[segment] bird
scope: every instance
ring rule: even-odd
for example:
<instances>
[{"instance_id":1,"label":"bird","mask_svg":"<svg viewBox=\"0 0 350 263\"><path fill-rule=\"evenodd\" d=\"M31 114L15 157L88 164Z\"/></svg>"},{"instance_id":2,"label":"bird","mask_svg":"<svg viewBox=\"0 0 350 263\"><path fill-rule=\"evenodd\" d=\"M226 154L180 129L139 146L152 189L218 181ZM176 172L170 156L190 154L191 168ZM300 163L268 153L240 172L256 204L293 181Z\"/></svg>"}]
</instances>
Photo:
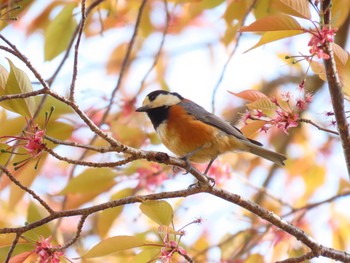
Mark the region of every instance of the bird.
<instances>
[{"instance_id":1,"label":"bird","mask_svg":"<svg viewBox=\"0 0 350 263\"><path fill-rule=\"evenodd\" d=\"M144 99L141 107L137 108L135 112L143 112L147 114L163 144L172 152L179 157L185 160L189 168L191 168L191 162L198 163L208 163L204 173L206 175L215 159L220 155L227 152L248 152L273 162L279 166L284 166L284 162L287 158L284 155L264 148L260 142L245 137L239 129L214 114L207 111L201 106L190 100L185 98L176 92L171 92L164 90L156 90L149 93Z\"/></svg>"}]
</instances>

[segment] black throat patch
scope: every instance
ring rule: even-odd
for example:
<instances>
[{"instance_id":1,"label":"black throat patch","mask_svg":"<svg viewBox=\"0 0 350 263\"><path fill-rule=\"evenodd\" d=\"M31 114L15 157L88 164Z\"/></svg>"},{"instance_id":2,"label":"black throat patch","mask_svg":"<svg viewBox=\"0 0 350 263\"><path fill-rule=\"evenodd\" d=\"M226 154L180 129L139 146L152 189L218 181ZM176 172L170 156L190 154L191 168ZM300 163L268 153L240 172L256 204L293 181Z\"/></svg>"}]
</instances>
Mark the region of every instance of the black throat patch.
<instances>
[{"instance_id":1,"label":"black throat patch","mask_svg":"<svg viewBox=\"0 0 350 263\"><path fill-rule=\"evenodd\" d=\"M161 106L163 107L159 107L147 110L147 114L153 124L155 131L158 127L162 122L167 120L169 112L169 107L167 106Z\"/></svg>"}]
</instances>

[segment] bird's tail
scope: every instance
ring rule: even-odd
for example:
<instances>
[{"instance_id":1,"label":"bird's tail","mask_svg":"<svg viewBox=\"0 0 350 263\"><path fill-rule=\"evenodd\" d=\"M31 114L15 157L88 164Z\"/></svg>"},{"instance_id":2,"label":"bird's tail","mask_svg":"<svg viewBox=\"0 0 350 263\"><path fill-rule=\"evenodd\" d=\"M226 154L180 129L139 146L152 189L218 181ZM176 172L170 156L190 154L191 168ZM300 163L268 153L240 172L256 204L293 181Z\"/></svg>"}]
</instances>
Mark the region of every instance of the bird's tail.
<instances>
[{"instance_id":1,"label":"bird's tail","mask_svg":"<svg viewBox=\"0 0 350 263\"><path fill-rule=\"evenodd\" d=\"M277 164L278 165L283 166L285 165L284 162L287 158L282 154L265 149L259 145L251 144L249 148L250 148L250 152L261 157L271 161Z\"/></svg>"}]
</instances>

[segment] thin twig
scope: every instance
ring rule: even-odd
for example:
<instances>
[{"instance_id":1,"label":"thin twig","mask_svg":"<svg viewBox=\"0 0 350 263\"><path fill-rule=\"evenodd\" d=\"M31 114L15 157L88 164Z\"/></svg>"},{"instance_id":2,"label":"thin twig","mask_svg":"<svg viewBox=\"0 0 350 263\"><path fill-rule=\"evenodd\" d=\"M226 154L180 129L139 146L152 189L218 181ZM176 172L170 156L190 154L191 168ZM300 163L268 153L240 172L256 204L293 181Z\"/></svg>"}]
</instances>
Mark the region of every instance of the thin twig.
<instances>
[{"instance_id":1,"label":"thin twig","mask_svg":"<svg viewBox=\"0 0 350 263\"><path fill-rule=\"evenodd\" d=\"M45 135L45 139L52 142L53 143L58 145L62 145L80 148L97 152L101 153L114 152L117 150L113 147L112 146L108 147L100 147L91 145L83 144L77 142L71 141L63 141L49 136Z\"/></svg>"},{"instance_id":2,"label":"thin twig","mask_svg":"<svg viewBox=\"0 0 350 263\"><path fill-rule=\"evenodd\" d=\"M78 73L78 66L79 48L83 31L85 24L86 16L85 12L85 8L86 0L82 0L81 3L81 9L82 17L78 28L79 28L76 42L75 47L74 58L73 67L73 71L71 83L69 99L74 102L75 85Z\"/></svg>"},{"instance_id":3,"label":"thin twig","mask_svg":"<svg viewBox=\"0 0 350 263\"><path fill-rule=\"evenodd\" d=\"M138 159L132 156L119 161L111 162L103 162L99 163L86 161L79 160L75 160L65 157L62 156L58 154L51 149L47 147L45 147L44 150L57 159L71 164L84 166L91 167L101 167L99 168L106 167L115 167L124 165L133 161Z\"/></svg>"},{"instance_id":4,"label":"thin twig","mask_svg":"<svg viewBox=\"0 0 350 263\"><path fill-rule=\"evenodd\" d=\"M153 63L146 73L141 81L139 90L138 91L136 95L136 96L143 90L144 84L149 75L152 71L155 66L156 66L162 52L169 25L169 13L167 0L163 0L166 17L166 21L164 27L162 35L162 38L157 52L155 56L154 57Z\"/></svg>"},{"instance_id":5,"label":"thin twig","mask_svg":"<svg viewBox=\"0 0 350 263\"><path fill-rule=\"evenodd\" d=\"M7 256L4 263L6 263L10 262L11 257L18 242L22 233L20 230L18 233L17 231L15 238L12 243L10 248L7 254Z\"/></svg>"},{"instance_id":6,"label":"thin twig","mask_svg":"<svg viewBox=\"0 0 350 263\"><path fill-rule=\"evenodd\" d=\"M74 32L73 33L72 37L68 46L60 63L53 74L47 81L49 84L51 86L59 73L63 67L69 56L69 54L73 46L74 40L78 33L80 28L80 24L78 24ZM104 1L105 0L96 0L88 7L86 9L86 13L85 11L86 17L87 17L94 8Z\"/></svg>"},{"instance_id":7,"label":"thin twig","mask_svg":"<svg viewBox=\"0 0 350 263\"><path fill-rule=\"evenodd\" d=\"M89 215L82 215L79 222L77 227L77 231L73 239L72 239L64 245L63 246L59 248L59 250L63 250L69 247L76 242L79 238L84 224L88 216Z\"/></svg>"},{"instance_id":8,"label":"thin twig","mask_svg":"<svg viewBox=\"0 0 350 263\"><path fill-rule=\"evenodd\" d=\"M325 131L325 132L337 135L339 135L339 133L335 131L324 128L320 126L312 121L308 119L302 118L301 119L300 117L299 122L302 122L310 124L317 128L318 130Z\"/></svg>"},{"instance_id":9,"label":"thin twig","mask_svg":"<svg viewBox=\"0 0 350 263\"><path fill-rule=\"evenodd\" d=\"M312 250L311 252L309 252L299 257L293 258L288 258L288 259L275 262L276 263L293 263L306 262L304 261L309 260L318 256L319 255L315 254Z\"/></svg>"},{"instance_id":10,"label":"thin twig","mask_svg":"<svg viewBox=\"0 0 350 263\"><path fill-rule=\"evenodd\" d=\"M236 37L236 42L227 60L224 65L218 80L213 90L212 97L211 105L212 107L212 112L215 113L215 97L218 89L221 83L226 72L228 66L237 50L239 45L242 32L238 32L237 36ZM257 0L254 0L249 7L246 12L244 16L241 21L240 25L244 25L244 23L249 14L256 4Z\"/></svg>"},{"instance_id":11,"label":"thin twig","mask_svg":"<svg viewBox=\"0 0 350 263\"><path fill-rule=\"evenodd\" d=\"M105 121L110 112L112 107L114 103L114 99L117 92L120 88L124 79L124 75L126 71L130 58L133 47L136 39L140 24L142 15L147 2L147 0L142 0L141 5L140 5L132 36L129 42L126 53L121 64L118 80L116 85L111 94L110 98L109 103L101 119L101 121L100 125L102 125Z\"/></svg>"},{"instance_id":12,"label":"thin twig","mask_svg":"<svg viewBox=\"0 0 350 263\"><path fill-rule=\"evenodd\" d=\"M283 215L282 216L282 217L286 217L299 211L304 210L310 210L324 204L330 203L340 198L349 196L350 195L350 191L349 191L342 193L326 199L321 201L312 203L307 205L296 208L294 208L289 212Z\"/></svg>"}]
</instances>

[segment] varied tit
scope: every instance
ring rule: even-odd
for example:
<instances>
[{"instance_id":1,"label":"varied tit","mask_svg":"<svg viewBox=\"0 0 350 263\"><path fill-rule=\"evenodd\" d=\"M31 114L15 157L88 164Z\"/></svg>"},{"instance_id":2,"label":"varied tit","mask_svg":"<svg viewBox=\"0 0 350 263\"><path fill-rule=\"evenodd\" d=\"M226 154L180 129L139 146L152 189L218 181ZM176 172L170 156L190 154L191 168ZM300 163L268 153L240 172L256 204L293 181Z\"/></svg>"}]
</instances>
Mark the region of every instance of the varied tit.
<instances>
[{"instance_id":1,"label":"varied tit","mask_svg":"<svg viewBox=\"0 0 350 263\"><path fill-rule=\"evenodd\" d=\"M238 151L249 152L271 161L279 165L283 166L286 159L284 155L263 148L261 143L245 137L239 129L231 125L192 101L185 98L175 92L170 92L162 90L157 90L148 94L144 100L142 106L135 111L140 112L146 112L163 143L168 149L178 156L184 158L189 165L189 161L200 163L205 162L209 162L204 174L207 173L211 165L218 155L231 151Z\"/></svg>"}]
</instances>

